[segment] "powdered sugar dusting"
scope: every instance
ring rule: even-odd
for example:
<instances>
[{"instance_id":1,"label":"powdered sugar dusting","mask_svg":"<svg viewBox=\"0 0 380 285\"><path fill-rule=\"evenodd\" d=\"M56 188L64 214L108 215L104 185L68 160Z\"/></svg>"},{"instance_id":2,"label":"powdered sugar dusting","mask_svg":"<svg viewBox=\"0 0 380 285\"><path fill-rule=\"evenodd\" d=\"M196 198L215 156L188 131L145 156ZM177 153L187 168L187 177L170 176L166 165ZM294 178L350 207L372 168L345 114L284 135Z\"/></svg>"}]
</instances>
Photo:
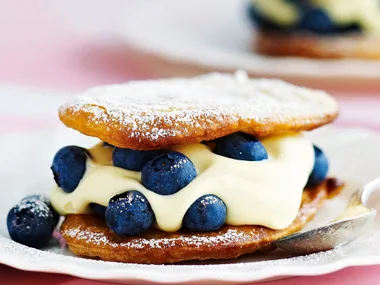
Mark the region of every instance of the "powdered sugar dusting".
<instances>
[{"instance_id":1,"label":"powdered sugar dusting","mask_svg":"<svg viewBox=\"0 0 380 285\"><path fill-rule=\"evenodd\" d=\"M15 209L18 213L27 212L36 216L37 217L48 218L52 215L49 208L48 207L44 202L37 200L23 200L18 204L17 204Z\"/></svg>"},{"instance_id":2,"label":"powdered sugar dusting","mask_svg":"<svg viewBox=\"0 0 380 285\"><path fill-rule=\"evenodd\" d=\"M151 238L134 238L129 241L119 242L114 242L108 238L104 233L91 231L81 228L71 228L65 232L65 235L78 240L82 240L89 244L95 244L100 246L123 247L131 249L157 248L164 249L169 247L173 247L177 244L181 244L185 243L188 247L208 247L213 248L215 244L224 245L231 243L244 242L244 241L253 239L250 236L240 231L233 229L229 229L223 234L212 236L208 236L185 234L170 237L170 238L157 237Z\"/></svg>"},{"instance_id":3,"label":"powdered sugar dusting","mask_svg":"<svg viewBox=\"0 0 380 285\"><path fill-rule=\"evenodd\" d=\"M236 123L240 120L253 120L257 122L265 122L269 119L279 122L285 122L297 117L310 118L316 118L321 117L325 114L334 114L337 110L337 103L324 92L298 87L278 80L262 79L249 79L245 72L240 71L233 75L227 74L213 73L189 79L174 79L139 81L132 81L124 84L95 87L60 108L60 113L70 109L72 112L85 111L92 115L91 119L94 124L102 123L109 126L129 129L131 137L142 138L154 141L164 137L172 137L186 133L186 129L201 128L200 122L222 122L225 118Z\"/></svg>"}]
</instances>

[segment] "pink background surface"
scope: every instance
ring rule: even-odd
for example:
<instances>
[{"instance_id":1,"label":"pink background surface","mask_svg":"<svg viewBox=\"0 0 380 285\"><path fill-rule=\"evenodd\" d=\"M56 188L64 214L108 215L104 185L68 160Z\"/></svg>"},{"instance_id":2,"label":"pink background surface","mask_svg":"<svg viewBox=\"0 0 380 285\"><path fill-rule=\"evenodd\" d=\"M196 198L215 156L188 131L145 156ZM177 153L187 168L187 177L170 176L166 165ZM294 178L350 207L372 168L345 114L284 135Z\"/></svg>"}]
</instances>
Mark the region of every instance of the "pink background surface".
<instances>
[{"instance_id":1,"label":"pink background surface","mask_svg":"<svg viewBox=\"0 0 380 285\"><path fill-rule=\"evenodd\" d=\"M45 1L41 0L29 1L16 0L10 1L0 0L0 61L0 83L8 83L77 91L95 85L120 82L132 79L139 79L152 77L146 67L138 64L116 37L110 35L104 36L106 29L102 30L103 34L85 29L78 29L72 25L71 16L67 12L62 12L62 1ZM380 98L372 91L370 93L343 95L349 92L342 87L339 92L333 92L341 103L341 115L337 124L344 126L360 126L380 130ZM329 275L313 277L301 277L264 283L268 285L287 284L316 284L377 284L380 277L380 266L352 267ZM63 284L67 285L92 284L106 284L66 276L38 273L23 272L0 265L0 284ZM12 113L0 114L0 133L20 131L50 127L54 124L40 115L24 116L16 111ZM65 1L75 9L75 1ZM122 1L112 1L113 5ZM91 14L92 9L84 10ZM82 1L89 5L90 1Z\"/></svg>"}]
</instances>

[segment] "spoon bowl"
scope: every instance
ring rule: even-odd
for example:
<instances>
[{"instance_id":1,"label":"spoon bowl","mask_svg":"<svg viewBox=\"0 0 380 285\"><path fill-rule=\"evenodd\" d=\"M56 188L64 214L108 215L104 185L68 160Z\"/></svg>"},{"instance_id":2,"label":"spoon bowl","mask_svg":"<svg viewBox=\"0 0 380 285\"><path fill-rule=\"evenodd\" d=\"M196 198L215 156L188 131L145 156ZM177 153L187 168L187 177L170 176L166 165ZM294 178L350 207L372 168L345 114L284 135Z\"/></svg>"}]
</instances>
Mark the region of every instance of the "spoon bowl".
<instances>
[{"instance_id":1,"label":"spoon bowl","mask_svg":"<svg viewBox=\"0 0 380 285\"><path fill-rule=\"evenodd\" d=\"M296 233L277 240L272 243L275 246L300 255L329 250L346 244L355 240L368 230L372 225L377 213L375 209L372 209L365 206L372 192L376 190L380 189L380 177L370 182L353 194L346 209L344 211L336 220L328 224L308 231Z\"/></svg>"},{"instance_id":2,"label":"spoon bowl","mask_svg":"<svg viewBox=\"0 0 380 285\"><path fill-rule=\"evenodd\" d=\"M360 237L372 224L376 215L376 210L369 210L368 212L352 218L334 222L329 224L306 232L296 233L273 242L274 245L291 252L298 254L307 254L330 250L334 248L348 243Z\"/></svg>"}]
</instances>

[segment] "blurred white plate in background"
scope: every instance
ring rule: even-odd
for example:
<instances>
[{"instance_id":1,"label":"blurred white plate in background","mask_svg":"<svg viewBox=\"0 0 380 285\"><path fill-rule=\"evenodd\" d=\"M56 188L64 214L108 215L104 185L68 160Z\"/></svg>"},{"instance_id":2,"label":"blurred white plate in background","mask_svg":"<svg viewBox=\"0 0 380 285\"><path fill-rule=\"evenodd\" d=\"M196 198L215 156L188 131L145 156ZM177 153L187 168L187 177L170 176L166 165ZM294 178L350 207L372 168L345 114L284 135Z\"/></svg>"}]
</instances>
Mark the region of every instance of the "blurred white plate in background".
<instances>
[{"instance_id":1,"label":"blurred white plate in background","mask_svg":"<svg viewBox=\"0 0 380 285\"><path fill-rule=\"evenodd\" d=\"M91 260L73 256L65 247L61 245L54 239L49 247L41 251L18 244L9 239L5 222L8 210L20 199L30 193L43 193L48 194L53 184L53 178L49 168L53 156L57 149L64 145L73 144L89 147L95 140L63 127L59 127L52 131L45 131L29 133L0 134L0 177L1 181L0 202L0 263L24 270L66 274L90 279L111 281L129 284L145 284L153 282L163 284L173 283L180 284L191 282L203 285L205 281L215 284L233 284L260 281L287 276L318 275L333 272L349 266L380 264L380 243L379 220L375 232L347 246L331 251L300 257L289 257L285 252L277 251L262 255L249 255L238 259L165 266L124 264ZM335 218L344 207L352 190L360 183L364 183L380 174L380 136L374 132L357 129L323 128L310 134L312 140L325 149L330 160L332 173L347 182L347 186L341 195L326 203L309 227L317 226ZM380 205L380 199L375 199L375 204Z\"/></svg>"},{"instance_id":2,"label":"blurred white plate in background","mask_svg":"<svg viewBox=\"0 0 380 285\"><path fill-rule=\"evenodd\" d=\"M374 83L380 79L380 61L358 60L320 60L288 57L286 58L262 56L251 52L250 47L253 35L253 30L247 17L248 0L198 0L188 1L163 0L159 1L142 1L130 3L126 9L122 27L119 33L126 42L137 51L153 56L150 60L155 59L164 60L166 64L157 67L157 71L172 75L187 73L182 71L186 67L189 74L198 73L211 70L229 70L243 69L254 75L288 78L293 78L341 80L346 84L353 84L345 80L346 78L370 81ZM172 72L166 70L171 63ZM183 65L181 70L177 65Z\"/></svg>"}]
</instances>

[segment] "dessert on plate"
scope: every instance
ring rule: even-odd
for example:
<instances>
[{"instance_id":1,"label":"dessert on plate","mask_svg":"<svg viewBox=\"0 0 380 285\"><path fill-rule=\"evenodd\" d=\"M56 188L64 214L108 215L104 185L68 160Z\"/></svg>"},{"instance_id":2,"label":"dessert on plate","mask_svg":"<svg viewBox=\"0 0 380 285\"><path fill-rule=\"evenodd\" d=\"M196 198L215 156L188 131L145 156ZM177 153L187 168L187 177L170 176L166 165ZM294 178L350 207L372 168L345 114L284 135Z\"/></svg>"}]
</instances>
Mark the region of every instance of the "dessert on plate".
<instances>
[{"instance_id":1,"label":"dessert on plate","mask_svg":"<svg viewBox=\"0 0 380 285\"><path fill-rule=\"evenodd\" d=\"M250 18L255 26L255 38L253 46L256 51L264 54L282 56L298 56L318 58L380 58L380 6L377 0L291 0L252 0L249 9Z\"/></svg>"},{"instance_id":2,"label":"dessert on plate","mask_svg":"<svg viewBox=\"0 0 380 285\"><path fill-rule=\"evenodd\" d=\"M301 229L316 213L329 194L342 186L327 178L328 162L325 153L305 137L302 133L332 122L338 114L337 102L325 92L298 87L278 80L260 79L249 79L243 71L235 74L222 74L214 73L193 78L182 78L128 82L124 84L93 88L62 106L59 111L60 120L67 126L89 136L99 138L100 142L89 149L78 146L66 146L59 150L53 159L52 168L56 185L52 192L50 202L35 196L24 199L21 204L41 204L46 214L40 219L50 221L47 226L49 231L56 223L51 212L66 216L60 230L71 251L77 255L111 261L151 264L173 263L190 260L226 259L257 251L263 252L272 248L271 242ZM21 232L14 222L23 206L17 205L8 215L8 229ZM24 242L17 234L11 235L16 241Z\"/></svg>"}]
</instances>

